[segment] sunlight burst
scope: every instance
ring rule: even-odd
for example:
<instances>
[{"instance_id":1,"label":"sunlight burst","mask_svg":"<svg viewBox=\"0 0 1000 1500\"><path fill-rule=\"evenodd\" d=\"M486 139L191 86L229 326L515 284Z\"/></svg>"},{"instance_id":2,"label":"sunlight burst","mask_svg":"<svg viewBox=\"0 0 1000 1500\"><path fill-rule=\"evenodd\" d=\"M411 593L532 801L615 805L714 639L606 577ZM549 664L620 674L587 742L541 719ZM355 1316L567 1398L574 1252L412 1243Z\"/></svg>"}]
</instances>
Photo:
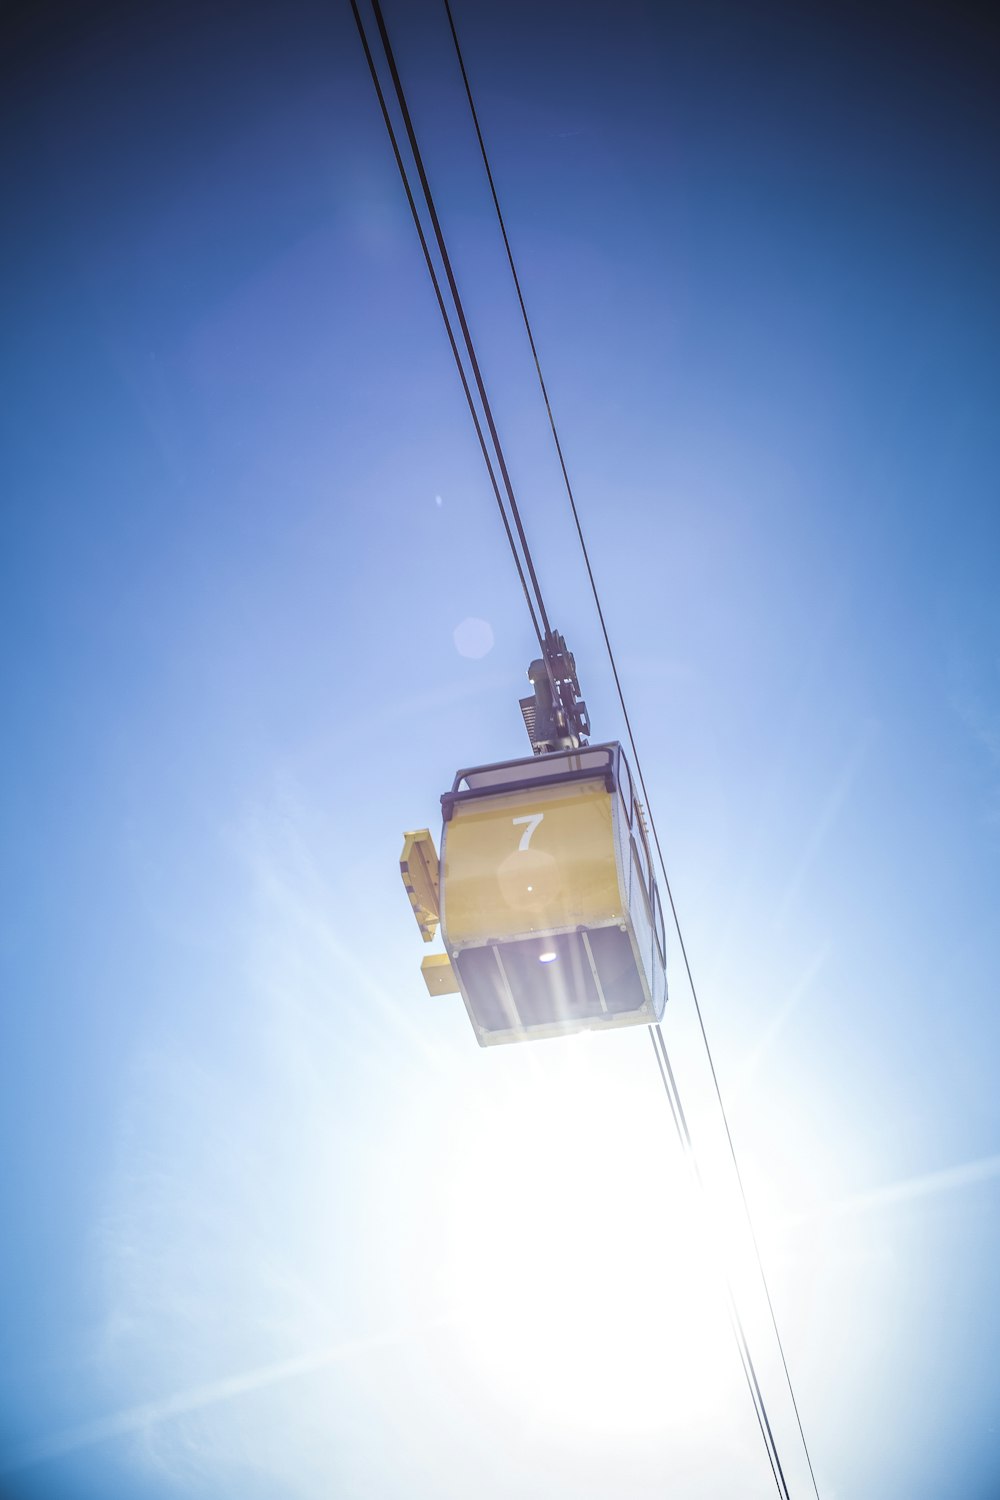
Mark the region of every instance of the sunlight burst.
<instances>
[{"instance_id":1,"label":"sunlight burst","mask_svg":"<svg viewBox=\"0 0 1000 1500\"><path fill-rule=\"evenodd\" d=\"M471 1121L456 1173L449 1230L449 1282L458 1307L460 1332L469 1361L503 1400L529 1420L605 1435L716 1420L730 1381L718 1372L732 1362L718 1284L700 1249L685 1172L663 1133L663 1103L607 1067L596 1068L586 1042L563 1047L557 1064L508 1101L503 1111Z\"/></svg>"}]
</instances>

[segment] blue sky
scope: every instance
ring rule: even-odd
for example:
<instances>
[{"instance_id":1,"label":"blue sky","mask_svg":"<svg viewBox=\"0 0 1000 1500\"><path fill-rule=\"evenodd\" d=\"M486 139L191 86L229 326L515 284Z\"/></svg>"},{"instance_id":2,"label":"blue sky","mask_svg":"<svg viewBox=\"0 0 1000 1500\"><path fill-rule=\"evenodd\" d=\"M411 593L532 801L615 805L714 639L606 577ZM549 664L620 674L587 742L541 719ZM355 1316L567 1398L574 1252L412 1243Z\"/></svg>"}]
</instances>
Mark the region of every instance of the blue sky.
<instances>
[{"instance_id":1,"label":"blue sky","mask_svg":"<svg viewBox=\"0 0 1000 1500\"><path fill-rule=\"evenodd\" d=\"M457 1001L423 994L420 943L395 871L402 828L430 822L457 766L522 753L518 699L533 649L529 626L347 7L219 5L27 14L3 90L7 313L3 361L3 899L2 903L0 1489L18 1500L254 1496L757 1496L773 1491L643 1032L480 1052ZM816 13L718 3L697 6L457 6L457 21L603 598L823 1496L989 1499L1000 1491L998 978L1000 960L1000 612L996 592L998 289L996 34L928 5ZM623 732L441 12L417 2L385 8L552 615L576 652L597 738ZM709 1175L727 1202L718 1128L674 939L666 1033ZM808 1490L737 1226L723 1222L797 1495ZM494 645L481 657L459 651L466 620L488 621Z\"/></svg>"}]
</instances>

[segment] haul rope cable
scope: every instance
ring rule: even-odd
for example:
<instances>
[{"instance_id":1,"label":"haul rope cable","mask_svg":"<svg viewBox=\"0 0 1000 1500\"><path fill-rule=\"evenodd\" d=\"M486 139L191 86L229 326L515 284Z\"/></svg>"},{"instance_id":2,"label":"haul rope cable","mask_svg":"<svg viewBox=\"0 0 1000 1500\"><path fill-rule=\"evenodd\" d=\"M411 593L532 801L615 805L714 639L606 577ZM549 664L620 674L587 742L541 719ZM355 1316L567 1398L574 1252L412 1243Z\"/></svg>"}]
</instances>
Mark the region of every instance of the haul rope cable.
<instances>
[{"instance_id":1,"label":"haul rope cable","mask_svg":"<svg viewBox=\"0 0 1000 1500\"><path fill-rule=\"evenodd\" d=\"M816 1499L820 1496L602 605L522 291L449 0L443 1L488 182L620 703L716 1095L721 1112L730 1154L779 1352ZM666 1056L660 1024L654 1026Z\"/></svg>"},{"instance_id":2,"label":"haul rope cable","mask_svg":"<svg viewBox=\"0 0 1000 1500\"><path fill-rule=\"evenodd\" d=\"M401 175L446 327L492 484L528 603L554 700L560 700L546 643L552 632L547 613L475 349L432 195L380 6L375 2L372 7L410 148L430 217L436 241L507 496L511 514L517 531L545 639L542 635L528 593L521 562L517 552L460 356L403 164L356 2L350 1Z\"/></svg>"},{"instance_id":3,"label":"haul rope cable","mask_svg":"<svg viewBox=\"0 0 1000 1500\"><path fill-rule=\"evenodd\" d=\"M438 218L429 185L420 155L411 119L402 88L393 53L388 35L379 5L377 0L372 0L372 7L378 26L381 39L390 72L400 109L406 129L412 153L414 153L414 161L420 176L421 184L432 219L433 226L435 226L435 234L438 245L448 278L448 283L456 305L456 309L466 342L466 348L474 366L475 377L477 377L477 386L487 414L487 423L490 427L490 433L495 441L495 446L498 450L498 454L507 483L508 493L516 520L517 529L522 540L522 546L525 547L526 559L535 589L535 595L540 605L540 613L544 614L544 602L541 598L541 590L531 560L531 555L520 518L517 512L516 501L513 494L513 489L510 485L510 478L505 470L505 463L502 463L502 450L499 450L499 438L489 410L489 403L478 366L478 361L475 357L475 352L468 326L468 321L465 316L454 276L451 272L450 262ZM396 159L396 164L402 178L412 215L417 229L424 255L430 274L438 301L439 310L444 319L454 358L459 366L459 372L466 395L466 400L472 413L480 442L480 446L483 451L483 457L487 464L498 504L501 505L502 514L502 504L492 467L481 432L471 395L459 355L451 327L450 321L444 307L438 280L433 269L433 264L427 249L426 238L423 233L414 200L406 175L406 170L397 144L396 137L384 97L372 57L363 25L355 0L351 0L351 7L360 35L372 79L382 112L382 116L385 122ZM750 1355L745 1336L741 1338L742 1330L742 1324L736 1332L738 1336L738 1343L741 1348L741 1359L744 1359L744 1369L747 1376L751 1397L754 1401L754 1406L763 1436L765 1436L765 1444L768 1449L768 1454L778 1487L787 1496L787 1488L784 1484L784 1477L781 1473L780 1464L775 1468L775 1458L777 1454L777 1448L773 1458L771 1449L774 1444L774 1439L769 1443L768 1438L771 1433L771 1425L766 1417L766 1410L763 1406L763 1399L760 1395L760 1389L756 1379L756 1371L753 1371L753 1360ZM525 594L528 595L528 590L523 583L523 576L510 528L507 524L507 517L504 516L505 524L505 530L516 562L519 567L519 573L522 573L522 584L525 588ZM684 1147L684 1137L681 1133L681 1126L675 1112L675 1121L678 1126L678 1133ZM750 1370L747 1370L747 1362L750 1362ZM532 612L532 622L534 622L534 612ZM538 633L536 624L534 633ZM529 600L529 607L531 607L531 600ZM690 1136L687 1141L690 1143Z\"/></svg>"},{"instance_id":4,"label":"haul rope cable","mask_svg":"<svg viewBox=\"0 0 1000 1500\"><path fill-rule=\"evenodd\" d=\"M407 135L496 453L539 610L547 634L549 626L542 595L378 0L372 0L372 6ZM541 637L527 584L499 491L498 485L356 1L350 2L406 196L417 231L532 619L532 623L541 644ZM563 471L563 475L570 493L571 504L609 654L640 781L648 808L648 799L616 666L515 269L491 176L489 178L519 298ZM733 1317L736 1337L745 1372L773 1472L779 1490L788 1498L788 1491L748 1345L730 1287L731 1315ZM671 1070L669 1074L674 1090L673 1098L658 1054L656 1056L681 1143L695 1170L699 1181L693 1148ZM675 923L684 952L676 911L667 881L658 837L650 814L650 821ZM655 1029L666 1061L666 1048L659 1025ZM490 170L477 120L476 127L488 172ZM448 14L457 48L457 38L449 7ZM685 951L685 964L690 982L691 975ZM462 64L463 77L469 90L468 81ZM471 91L468 100L472 106Z\"/></svg>"},{"instance_id":5,"label":"haul rope cable","mask_svg":"<svg viewBox=\"0 0 1000 1500\"><path fill-rule=\"evenodd\" d=\"M542 634L522 564L516 548L472 394L458 348L428 245L414 199L379 79L355 0L350 1L384 121L436 297L484 459L504 525L528 608L535 634L544 653Z\"/></svg>"},{"instance_id":6,"label":"haul rope cable","mask_svg":"<svg viewBox=\"0 0 1000 1500\"><path fill-rule=\"evenodd\" d=\"M790 1496L763 1398L732 1283L727 1272L720 1268L720 1274L726 1294L727 1311L774 1478L780 1494L790 1500ZM707 1196L681 1100L660 1026L647 1027L653 1047L660 1076L684 1155L701 1196L700 1201L703 1213Z\"/></svg>"}]
</instances>

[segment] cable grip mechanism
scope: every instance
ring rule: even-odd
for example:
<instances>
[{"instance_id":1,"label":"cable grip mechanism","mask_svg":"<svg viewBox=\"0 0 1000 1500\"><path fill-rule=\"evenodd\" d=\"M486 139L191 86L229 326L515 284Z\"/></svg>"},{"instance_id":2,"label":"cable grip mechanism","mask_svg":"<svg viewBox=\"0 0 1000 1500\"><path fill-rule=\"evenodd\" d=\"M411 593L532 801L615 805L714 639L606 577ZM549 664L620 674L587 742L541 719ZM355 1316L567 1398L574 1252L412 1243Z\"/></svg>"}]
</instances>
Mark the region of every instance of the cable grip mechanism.
<instances>
[{"instance_id":1,"label":"cable grip mechanism","mask_svg":"<svg viewBox=\"0 0 1000 1500\"><path fill-rule=\"evenodd\" d=\"M590 722L586 705L581 696L575 661L560 631L546 631L543 642L543 657L532 661L527 673L533 689L532 695L519 700L526 729L535 754L562 749L574 749L587 744L590 731Z\"/></svg>"}]
</instances>

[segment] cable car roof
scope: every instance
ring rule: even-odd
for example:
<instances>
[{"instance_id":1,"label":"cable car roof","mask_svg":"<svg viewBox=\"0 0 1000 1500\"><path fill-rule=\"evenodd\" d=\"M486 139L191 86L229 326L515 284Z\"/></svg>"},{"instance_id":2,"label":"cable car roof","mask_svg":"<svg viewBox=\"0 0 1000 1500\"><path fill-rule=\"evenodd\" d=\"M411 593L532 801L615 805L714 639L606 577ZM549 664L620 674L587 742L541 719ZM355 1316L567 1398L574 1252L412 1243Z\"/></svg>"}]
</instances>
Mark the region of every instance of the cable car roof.
<instances>
[{"instance_id":1,"label":"cable car roof","mask_svg":"<svg viewBox=\"0 0 1000 1500\"><path fill-rule=\"evenodd\" d=\"M455 775L451 790L442 795L441 800L445 821L449 819L455 803L481 796L519 790L528 785L537 786L602 778L609 793L617 788L619 777L618 768L622 758L622 749L618 741L571 750L562 750L460 770Z\"/></svg>"}]
</instances>

